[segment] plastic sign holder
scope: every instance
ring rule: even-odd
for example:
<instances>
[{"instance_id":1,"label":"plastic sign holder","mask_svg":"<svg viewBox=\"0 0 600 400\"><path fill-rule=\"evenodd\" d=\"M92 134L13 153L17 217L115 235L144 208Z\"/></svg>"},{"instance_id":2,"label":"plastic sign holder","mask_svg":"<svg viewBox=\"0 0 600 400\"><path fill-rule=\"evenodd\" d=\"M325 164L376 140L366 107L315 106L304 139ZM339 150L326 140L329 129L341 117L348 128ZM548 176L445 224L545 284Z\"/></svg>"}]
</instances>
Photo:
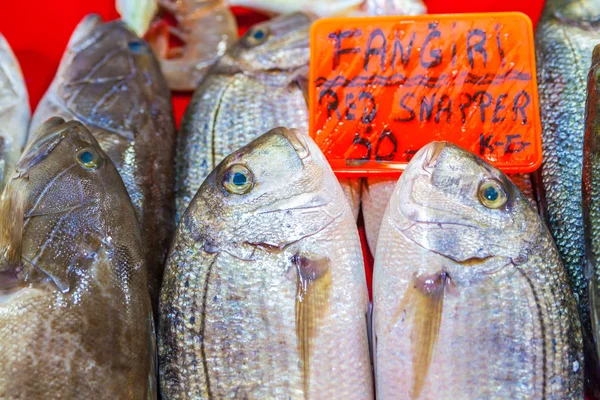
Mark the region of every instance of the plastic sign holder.
<instances>
[{"instance_id":1,"label":"plastic sign holder","mask_svg":"<svg viewBox=\"0 0 600 400\"><path fill-rule=\"evenodd\" d=\"M447 140L475 153L505 172L514 173L532 172L540 166L542 159L541 136L532 23L524 13L490 13L480 14L428 15L413 17L369 17L320 19L313 25L311 33L311 59L309 88L310 132L339 176L399 175L414 154L427 143L437 140Z\"/></svg>"}]
</instances>

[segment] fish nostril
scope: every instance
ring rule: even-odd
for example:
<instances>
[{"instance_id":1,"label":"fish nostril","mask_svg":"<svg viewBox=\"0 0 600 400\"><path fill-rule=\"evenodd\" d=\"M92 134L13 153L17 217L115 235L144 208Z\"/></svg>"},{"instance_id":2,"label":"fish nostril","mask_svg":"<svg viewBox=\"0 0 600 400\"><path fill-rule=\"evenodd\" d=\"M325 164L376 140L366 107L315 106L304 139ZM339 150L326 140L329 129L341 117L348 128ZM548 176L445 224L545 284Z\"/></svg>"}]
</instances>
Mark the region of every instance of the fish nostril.
<instances>
[{"instance_id":1,"label":"fish nostril","mask_svg":"<svg viewBox=\"0 0 600 400\"><path fill-rule=\"evenodd\" d=\"M446 142L433 142L428 145L427 152L425 156L425 160L424 165L425 168L431 169L435 168L438 159L441 153L446 146Z\"/></svg>"}]
</instances>

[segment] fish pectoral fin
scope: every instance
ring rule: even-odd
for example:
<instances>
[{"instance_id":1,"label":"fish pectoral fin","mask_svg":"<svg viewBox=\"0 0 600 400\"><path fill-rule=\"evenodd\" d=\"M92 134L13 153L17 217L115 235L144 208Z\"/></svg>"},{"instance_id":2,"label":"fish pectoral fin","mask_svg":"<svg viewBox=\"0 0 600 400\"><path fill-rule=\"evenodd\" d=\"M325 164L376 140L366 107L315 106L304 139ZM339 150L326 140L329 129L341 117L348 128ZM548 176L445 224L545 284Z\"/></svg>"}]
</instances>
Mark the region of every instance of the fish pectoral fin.
<instances>
[{"instance_id":1,"label":"fish pectoral fin","mask_svg":"<svg viewBox=\"0 0 600 400\"><path fill-rule=\"evenodd\" d=\"M431 276L415 276L412 281L387 329L387 334L391 331L398 321L401 315L404 314L403 320L411 321L412 330L410 334L414 381L411 393L413 399L419 398L425 382L438 338L442 317L444 297L447 288L451 281L449 276L446 272L442 271Z\"/></svg>"},{"instance_id":2,"label":"fish pectoral fin","mask_svg":"<svg viewBox=\"0 0 600 400\"><path fill-rule=\"evenodd\" d=\"M292 259L297 271L296 318L296 325L299 355L302 363L302 370L305 398L308 398L310 387L310 365L313 343L318 330L319 324L328 311L332 280L330 268L330 262L328 258L316 256L312 254L297 254Z\"/></svg>"}]
</instances>

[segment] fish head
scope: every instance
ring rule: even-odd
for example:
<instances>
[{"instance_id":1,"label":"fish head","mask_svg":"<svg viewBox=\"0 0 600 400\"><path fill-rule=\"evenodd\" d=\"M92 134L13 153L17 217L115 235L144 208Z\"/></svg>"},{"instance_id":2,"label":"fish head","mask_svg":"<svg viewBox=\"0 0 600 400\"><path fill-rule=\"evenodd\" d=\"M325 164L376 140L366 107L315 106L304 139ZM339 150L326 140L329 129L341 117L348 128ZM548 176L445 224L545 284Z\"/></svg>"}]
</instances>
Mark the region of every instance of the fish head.
<instances>
[{"instance_id":1,"label":"fish head","mask_svg":"<svg viewBox=\"0 0 600 400\"><path fill-rule=\"evenodd\" d=\"M577 25L594 24L600 22L600 0L548 0L545 5L544 14L553 16L563 23Z\"/></svg>"},{"instance_id":2,"label":"fish head","mask_svg":"<svg viewBox=\"0 0 600 400\"><path fill-rule=\"evenodd\" d=\"M426 249L462 265L495 266L513 264L517 265L525 263L538 238L546 229L527 199L509 179L506 175L475 155L455 145L444 142L432 142L419 151L403 173L389 205L388 216L399 230L412 241Z\"/></svg>"},{"instance_id":3,"label":"fish head","mask_svg":"<svg viewBox=\"0 0 600 400\"><path fill-rule=\"evenodd\" d=\"M299 12L280 16L271 20L257 24L248 30L238 43L229 50L223 59L223 63L231 64L244 71L258 72L263 71L287 71L308 67L310 50L309 43L309 33L311 25L315 21L315 17L311 14Z\"/></svg>"},{"instance_id":4,"label":"fish head","mask_svg":"<svg viewBox=\"0 0 600 400\"><path fill-rule=\"evenodd\" d=\"M156 130L153 124L154 119L162 115L166 121L171 112L170 97L167 85L160 71L160 67L148 43L139 37L122 21L118 20L104 23L98 15L90 14L81 21L71 36L67 50L61 62L53 88L68 110L91 127L98 127L115 133L129 140L133 140L136 133Z\"/></svg>"},{"instance_id":5,"label":"fish head","mask_svg":"<svg viewBox=\"0 0 600 400\"><path fill-rule=\"evenodd\" d=\"M306 135L294 129L280 128L273 129L224 159L206 179L184 216L183 221L195 235L195 240L203 242L207 251L226 251L237 254L241 258L248 258L243 253L257 247L279 251L306 237L321 231L341 213L347 205L340 187L324 156L314 142Z\"/></svg>"},{"instance_id":6,"label":"fish head","mask_svg":"<svg viewBox=\"0 0 600 400\"><path fill-rule=\"evenodd\" d=\"M134 212L125 188L116 169L89 131L81 123L74 121L66 122L61 118L50 119L40 126L30 141L16 167L16 171L3 192L0 205L0 257L0 290L33 284L50 284L64 294L89 283L87 278L108 279L112 285L116 281L113 274L120 274L116 267L125 265L138 270L141 266L141 241Z\"/></svg>"}]
</instances>

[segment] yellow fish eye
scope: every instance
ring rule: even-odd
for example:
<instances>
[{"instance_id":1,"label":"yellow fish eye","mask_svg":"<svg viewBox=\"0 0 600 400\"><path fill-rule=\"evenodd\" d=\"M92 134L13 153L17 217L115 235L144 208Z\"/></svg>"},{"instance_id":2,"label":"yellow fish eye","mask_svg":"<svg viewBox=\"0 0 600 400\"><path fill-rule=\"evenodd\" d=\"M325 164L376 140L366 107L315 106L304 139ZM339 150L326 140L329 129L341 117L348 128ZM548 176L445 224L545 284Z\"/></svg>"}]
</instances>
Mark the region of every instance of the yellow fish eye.
<instances>
[{"instance_id":1,"label":"yellow fish eye","mask_svg":"<svg viewBox=\"0 0 600 400\"><path fill-rule=\"evenodd\" d=\"M78 164L87 169L91 169L92 170L97 169L100 165L102 160L100 156L96 150L92 148L84 148L79 150L76 154L75 158Z\"/></svg>"},{"instance_id":2,"label":"yellow fish eye","mask_svg":"<svg viewBox=\"0 0 600 400\"><path fill-rule=\"evenodd\" d=\"M508 199L505 189L501 183L495 180L485 180L480 184L478 192L480 202L486 207L492 209L497 209L505 205Z\"/></svg>"},{"instance_id":3,"label":"yellow fish eye","mask_svg":"<svg viewBox=\"0 0 600 400\"><path fill-rule=\"evenodd\" d=\"M244 166L239 164L230 166L224 177L223 181L223 185L226 190L231 193L236 194L245 194L249 192L254 186L253 177L251 171Z\"/></svg>"},{"instance_id":4,"label":"yellow fish eye","mask_svg":"<svg viewBox=\"0 0 600 400\"><path fill-rule=\"evenodd\" d=\"M266 27L254 27L249 30L244 36L244 42L250 47L254 47L259 45L263 43L267 40L270 35L270 30Z\"/></svg>"}]
</instances>

